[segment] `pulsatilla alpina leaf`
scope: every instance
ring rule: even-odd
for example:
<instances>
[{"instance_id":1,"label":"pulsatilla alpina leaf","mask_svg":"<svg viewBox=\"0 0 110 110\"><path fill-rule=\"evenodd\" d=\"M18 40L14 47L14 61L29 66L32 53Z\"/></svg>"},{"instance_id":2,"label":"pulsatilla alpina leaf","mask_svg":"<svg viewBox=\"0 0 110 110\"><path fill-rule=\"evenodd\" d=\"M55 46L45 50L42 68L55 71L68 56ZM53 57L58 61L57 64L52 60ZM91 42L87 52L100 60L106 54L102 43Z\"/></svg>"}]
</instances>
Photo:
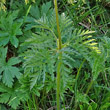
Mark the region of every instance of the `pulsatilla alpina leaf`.
<instances>
[{"instance_id":1,"label":"pulsatilla alpina leaf","mask_svg":"<svg viewBox=\"0 0 110 110\"><path fill-rule=\"evenodd\" d=\"M61 85L61 92L62 100L64 97L64 93L66 93L66 90L70 89L70 85L71 87L74 81L74 76L72 75L71 74L73 70L74 66L73 64L76 63L75 57L78 56L84 57L88 60L89 55L91 55L92 51L97 54L97 52L92 49L90 50L91 45L95 47L96 47L96 44L95 40L93 40L92 39L92 35L90 35L94 33L94 31L84 30L75 29L73 28L71 19L65 16L59 16L61 34L62 36L62 49L60 50L57 49L59 43L57 39L59 39L57 37L56 22L55 17L53 12L50 18L44 15L38 20L36 20L36 25L31 28L35 28L37 32L32 34L32 36L23 43L22 46L27 46L27 50L21 55L24 57L24 61L23 65L24 69L24 73L25 75L30 77L30 88L31 90L40 83L40 84L44 84L44 86L46 86L45 84L46 82L51 83L51 82L55 83L54 81L58 64L59 62L58 55L59 57L59 51L63 52L62 53L61 64L61 78L62 76ZM93 44L93 41L94 41L95 44ZM48 89L48 93L50 89ZM98 48L97 46L96 50Z\"/></svg>"}]
</instances>

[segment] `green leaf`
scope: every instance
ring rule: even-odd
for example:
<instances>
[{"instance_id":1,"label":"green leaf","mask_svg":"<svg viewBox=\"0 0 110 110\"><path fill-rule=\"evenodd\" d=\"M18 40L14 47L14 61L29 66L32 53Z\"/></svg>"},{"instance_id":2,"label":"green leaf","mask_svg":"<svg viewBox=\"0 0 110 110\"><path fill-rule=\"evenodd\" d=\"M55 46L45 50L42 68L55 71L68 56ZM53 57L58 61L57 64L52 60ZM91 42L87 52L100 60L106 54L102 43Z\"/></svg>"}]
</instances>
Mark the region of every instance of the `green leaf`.
<instances>
[{"instance_id":1,"label":"green leaf","mask_svg":"<svg viewBox=\"0 0 110 110\"><path fill-rule=\"evenodd\" d=\"M10 35L11 34L13 36L18 35L22 35L22 32L20 28L21 24L20 23L18 24L19 23L14 23L12 27Z\"/></svg>"},{"instance_id":2,"label":"green leaf","mask_svg":"<svg viewBox=\"0 0 110 110\"><path fill-rule=\"evenodd\" d=\"M0 104L0 109L3 110L7 110L7 108L2 104Z\"/></svg>"},{"instance_id":3,"label":"green leaf","mask_svg":"<svg viewBox=\"0 0 110 110\"><path fill-rule=\"evenodd\" d=\"M97 103L93 102L91 104L93 110L96 110L97 108Z\"/></svg>"},{"instance_id":4,"label":"green leaf","mask_svg":"<svg viewBox=\"0 0 110 110\"><path fill-rule=\"evenodd\" d=\"M17 57L13 57L8 60L8 64L6 65L13 65L17 64L21 62Z\"/></svg>"},{"instance_id":5,"label":"green leaf","mask_svg":"<svg viewBox=\"0 0 110 110\"><path fill-rule=\"evenodd\" d=\"M17 40L17 35L22 35L22 32L20 28L21 27L21 23L19 23L19 22L15 20L17 16L18 12L19 11L12 11L14 12L10 12L6 13L8 12L3 12L2 15L2 17L0 17L0 30L3 30L1 31L0 32L0 46L6 46L10 41L11 43L11 44L17 48L19 43L18 38Z\"/></svg>"},{"instance_id":6,"label":"green leaf","mask_svg":"<svg viewBox=\"0 0 110 110\"><path fill-rule=\"evenodd\" d=\"M30 12L31 16L37 19L41 18L40 17L40 12L38 6L36 5L37 6L32 6Z\"/></svg>"},{"instance_id":7,"label":"green leaf","mask_svg":"<svg viewBox=\"0 0 110 110\"><path fill-rule=\"evenodd\" d=\"M13 83L14 80L12 79L16 77L18 80L20 78L21 74L19 71L19 69L15 67L9 66L8 66L4 68L3 73L3 78L2 79L4 84L8 86L8 87L12 87Z\"/></svg>"},{"instance_id":8,"label":"green leaf","mask_svg":"<svg viewBox=\"0 0 110 110\"><path fill-rule=\"evenodd\" d=\"M15 46L15 48L17 48L19 43L19 40L15 37L17 36L11 36L10 39L11 44Z\"/></svg>"},{"instance_id":9,"label":"green leaf","mask_svg":"<svg viewBox=\"0 0 110 110\"><path fill-rule=\"evenodd\" d=\"M76 96L77 102L82 102L88 104L89 104L88 99L87 100L86 95L82 94L78 92L77 93L77 98Z\"/></svg>"},{"instance_id":10,"label":"green leaf","mask_svg":"<svg viewBox=\"0 0 110 110\"><path fill-rule=\"evenodd\" d=\"M0 97L0 102L3 103L7 103L10 97L10 94L8 93L3 93L5 94L1 94Z\"/></svg>"},{"instance_id":11,"label":"green leaf","mask_svg":"<svg viewBox=\"0 0 110 110\"><path fill-rule=\"evenodd\" d=\"M7 36L3 36L5 37L1 37L0 40L0 46L5 46L9 41L9 37Z\"/></svg>"},{"instance_id":12,"label":"green leaf","mask_svg":"<svg viewBox=\"0 0 110 110\"><path fill-rule=\"evenodd\" d=\"M31 79L30 89L32 89L35 85L38 79L39 78L35 75L33 76L36 76Z\"/></svg>"},{"instance_id":13,"label":"green leaf","mask_svg":"<svg viewBox=\"0 0 110 110\"><path fill-rule=\"evenodd\" d=\"M0 68L0 74L3 72L4 68Z\"/></svg>"},{"instance_id":14,"label":"green leaf","mask_svg":"<svg viewBox=\"0 0 110 110\"><path fill-rule=\"evenodd\" d=\"M8 105L12 107L10 108L14 108L14 110L15 110L20 103L21 99L22 101L27 100L27 94L24 94L24 91L19 90L20 85L21 86L17 81L14 86L12 87L14 88L10 88L4 85L5 84L0 84L0 94L1 92L0 99L0 103L3 103Z\"/></svg>"},{"instance_id":15,"label":"green leaf","mask_svg":"<svg viewBox=\"0 0 110 110\"><path fill-rule=\"evenodd\" d=\"M9 33L7 32L0 31L0 37L4 37L9 35Z\"/></svg>"},{"instance_id":16,"label":"green leaf","mask_svg":"<svg viewBox=\"0 0 110 110\"><path fill-rule=\"evenodd\" d=\"M36 94L39 98L40 97L40 93L37 91L36 90Z\"/></svg>"},{"instance_id":17,"label":"green leaf","mask_svg":"<svg viewBox=\"0 0 110 110\"><path fill-rule=\"evenodd\" d=\"M108 108L109 106L110 108L110 103L108 102L107 102L99 108L101 109L99 110L103 110Z\"/></svg>"},{"instance_id":18,"label":"green leaf","mask_svg":"<svg viewBox=\"0 0 110 110\"><path fill-rule=\"evenodd\" d=\"M8 48L6 47L7 48L2 48L1 46L0 51L0 56L3 60L4 59L7 57L7 52Z\"/></svg>"},{"instance_id":19,"label":"green leaf","mask_svg":"<svg viewBox=\"0 0 110 110\"><path fill-rule=\"evenodd\" d=\"M10 72L11 72L13 79L15 76L18 80L20 78L21 74L19 71L20 70L16 67L9 66L11 67L8 67Z\"/></svg>"},{"instance_id":20,"label":"green leaf","mask_svg":"<svg viewBox=\"0 0 110 110\"><path fill-rule=\"evenodd\" d=\"M79 105L80 109L80 110L84 110L83 107L83 105Z\"/></svg>"},{"instance_id":21,"label":"green leaf","mask_svg":"<svg viewBox=\"0 0 110 110\"><path fill-rule=\"evenodd\" d=\"M0 78L2 79L3 83L9 87L12 87L14 81L14 77L15 78L19 79L21 75L21 73L20 73L18 68L13 66L14 65L20 63L20 60L18 58L14 57L11 58L7 61L9 62L6 62L7 52L7 48L5 48L1 47L0 50L0 58L1 56L0 61L0 74L1 74Z\"/></svg>"},{"instance_id":22,"label":"green leaf","mask_svg":"<svg viewBox=\"0 0 110 110\"><path fill-rule=\"evenodd\" d=\"M18 29L16 33L16 35L22 35L23 34L21 30L22 29Z\"/></svg>"},{"instance_id":23,"label":"green leaf","mask_svg":"<svg viewBox=\"0 0 110 110\"><path fill-rule=\"evenodd\" d=\"M8 87L12 87L14 79L13 81L13 77L11 71L7 68L6 67L3 73L3 83L7 85Z\"/></svg>"},{"instance_id":24,"label":"green leaf","mask_svg":"<svg viewBox=\"0 0 110 110\"><path fill-rule=\"evenodd\" d=\"M41 9L42 14L47 14L49 10L51 7L51 2L52 1L48 2L47 3L42 5L42 11Z\"/></svg>"},{"instance_id":25,"label":"green leaf","mask_svg":"<svg viewBox=\"0 0 110 110\"><path fill-rule=\"evenodd\" d=\"M93 110L91 105L89 105L88 110Z\"/></svg>"},{"instance_id":26,"label":"green leaf","mask_svg":"<svg viewBox=\"0 0 110 110\"><path fill-rule=\"evenodd\" d=\"M11 99L8 104L13 108L16 109L16 108L20 103L20 101L16 95L17 94L12 94Z\"/></svg>"}]
</instances>

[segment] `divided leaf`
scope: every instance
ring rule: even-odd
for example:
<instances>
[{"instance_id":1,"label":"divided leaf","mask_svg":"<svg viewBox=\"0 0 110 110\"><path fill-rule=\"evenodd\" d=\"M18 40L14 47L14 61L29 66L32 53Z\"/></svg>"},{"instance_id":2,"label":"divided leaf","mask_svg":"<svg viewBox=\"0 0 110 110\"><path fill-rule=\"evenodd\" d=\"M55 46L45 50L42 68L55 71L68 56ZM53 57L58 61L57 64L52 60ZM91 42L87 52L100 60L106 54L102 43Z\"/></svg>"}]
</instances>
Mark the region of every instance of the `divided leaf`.
<instances>
[{"instance_id":1,"label":"divided leaf","mask_svg":"<svg viewBox=\"0 0 110 110\"><path fill-rule=\"evenodd\" d=\"M19 11L15 11L12 13L7 13L3 12L2 14L3 14L0 18L0 31L1 29L0 34L0 46L6 46L10 41L12 45L16 48L18 47L19 41L17 37L17 35L22 35L22 32L20 28L21 24L20 22L16 21L15 20L17 16L18 12Z\"/></svg>"},{"instance_id":2,"label":"divided leaf","mask_svg":"<svg viewBox=\"0 0 110 110\"><path fill-rule=\"evenodd\" d=\"M6 62L7 48L0 48L0 70L1 78L4 84L8 86L8 87L12 87L14 81L14 77L15 78L19 79L21 75L21 74L18 68L13 66L14 65L15 65L21 62L17 57L13 57L8 60L8 62Z\"/></svg>"}]
</instances>

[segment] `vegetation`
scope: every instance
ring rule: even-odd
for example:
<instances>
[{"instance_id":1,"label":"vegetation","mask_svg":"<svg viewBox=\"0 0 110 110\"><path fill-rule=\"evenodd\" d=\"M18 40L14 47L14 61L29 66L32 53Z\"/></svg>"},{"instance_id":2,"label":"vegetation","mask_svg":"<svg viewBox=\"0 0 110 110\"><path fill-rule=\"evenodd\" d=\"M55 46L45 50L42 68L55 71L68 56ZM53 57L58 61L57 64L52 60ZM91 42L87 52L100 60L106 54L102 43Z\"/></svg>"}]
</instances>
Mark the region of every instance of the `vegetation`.
<instances>
[{"instance_id":1,"label":"vegetation","mask_svg":"<svg viewBox=\"0 0 110 110\"><path fill-rule=\"evenodd\" d=\"M110 69L109 63L110 64L110 4L109 0L44 0L1 0L0 3L0 110L110 110L110 75L109 73Z\"/></svg>"}]
</instances>

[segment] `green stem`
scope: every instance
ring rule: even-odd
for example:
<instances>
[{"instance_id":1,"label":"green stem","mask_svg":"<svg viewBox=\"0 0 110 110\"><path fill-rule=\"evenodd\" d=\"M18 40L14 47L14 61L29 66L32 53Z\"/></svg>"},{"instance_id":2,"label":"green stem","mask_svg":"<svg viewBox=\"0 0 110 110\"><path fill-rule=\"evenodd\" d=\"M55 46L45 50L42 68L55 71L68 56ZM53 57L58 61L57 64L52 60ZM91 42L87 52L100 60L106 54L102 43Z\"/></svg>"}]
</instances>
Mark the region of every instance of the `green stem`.
<instances>
[{"instance_id":1,"label":"green stem","mask_svg":"<svg viewBox=\"0 0 110 110\"><path fill-rule=\"evenodd\" d=\"M79 78L80 71L85 61L85 59L84 59L79 68L76 76L75 80L77 83L78 76Z\"/></svg>"},{"instance_id":2,"label":"green stem","mask_svg":"<svg viewBox=\"0 0 110 110\"><path fill-rule=\"evenodd\" d=\"M58 34L58 38L59 42L57 43L59 43L58 47L59 51L62 47L60 46L62 46L61 35L59 23L58 12L57 0L54 0L55 9L56 17L57 29Z\"/></svg>"},{"instance_id":3,"label":"green stem","mask_svg":"<svg viewBox=\"0 0 110 110\"><path fill-rule=\"evenodd\" d=\"M23 104L24 105L23 108L25 110L27 110L27 107L24 101Z\"/></svg>"},{"instance_id":4,"label":"green stem","mask_svg":"<svg viewBox=\"0 0 110 110\"><path fill-rule=\"evenodd\" d=\"M82 67L86 59L83 60L78 70L77 74L75 79L75 82L73 83L73 87L75 87L75 97L77 93L77 80L78 80L80 74L80 71L81 71ZM74 96L72 98L69 106L72 105L73 102ZM75 101L75 110L77 109L77 102ZM74 85L76 85L74 86ZM76 98L75 99L76 100Z\"/></svg>"},{"instance_id":5,"label":"green stem","mask_svg":"<svg viewBox=\"0 0 110 110\"><path fill-rule=\"evenodd\" d=\"M25 16L23 20L23 24L25 22L28 15L30 11L31 7L31 4L28 8L28 9Z\"/></svg>"},{"instance_id":6,"label":"green stem","mask_svg":"<svg viewBox=\"0 0 110 110\"><path fill-rule=\"evenodd\" d=\"M35 110L39 110L37 108L36 97L33 93L32 95L33 103Z\"/></svg>"},{"instance_id":7,"label":"green stem","mask_svg":"<svg viewBox=\"0 0 110 110\"><path fill-rule=\"evenodd\" d=\"M57 92L56 96L57 106L57 110L60 110L60 73L61 65L61 61L59 61L57 69L57 83L56 81L57 85L57 91L55 92ZM60 58L60 57L59 56L59 58Z\"/></svg>"},{"instance_id":8,"label":"green stem","mask_svg":"<svg viewBox=\"0 0 110 110\"><path fill-rule=\"evenodd\" d=\"M31 110L31 107L29 101L27 101L28 109L29 110Z\"/></svg>"},{"instance_id":9,"label":"green stem","mask_svg":"<svg viewBox=\"0 0 110 110\"><path fill-rule=\"evenodd\" d=\"M60 74L61 70L61 65L62 53L59 51L63 48L62 47L61 35L59 23L58 12L57 0L54 0L55 9L56 17L57 28L58 36L58 46L57 44L59 53L58 61L59 60L57 68L57 78L56 83L57 87L56 94L57 108L57 110L60 110L60 78L61 72Z\"/></svg>"},{"instance_id":10,"label":"green stem","mask_svg":"<svg viewBox=\"0 0 110 110\"><path fill-rule=\"evenodd\" d=\"M95 24L96 27L97 25L97 23L93 14L90 6L89 2L87 2L87 5L89 9L91 16L92 19Z\"/></svg>"},{"instance_id":11,"label":"green stem","mask_svg":"<svg viewBox=\"0 0 110 110\"><path fill-rule=\"evenodd\" d=\"M86 96L89 92L89 91L91 88L94 82L93 80L92 80L89 85L86 91Z\"/></svg>"},{"instance_id":12,"label":"green stem","mask_svg":"<svg viewBox=\"0 0 110 110\"><path fill-rule=\"evenodd\" d=\"M30 11L31 7L31 4L28 8L28 9L25 16L24 17L23 21L21 22L20 26L22 26L26 20L27 17Z\"/></svg>"}]
</instances>

